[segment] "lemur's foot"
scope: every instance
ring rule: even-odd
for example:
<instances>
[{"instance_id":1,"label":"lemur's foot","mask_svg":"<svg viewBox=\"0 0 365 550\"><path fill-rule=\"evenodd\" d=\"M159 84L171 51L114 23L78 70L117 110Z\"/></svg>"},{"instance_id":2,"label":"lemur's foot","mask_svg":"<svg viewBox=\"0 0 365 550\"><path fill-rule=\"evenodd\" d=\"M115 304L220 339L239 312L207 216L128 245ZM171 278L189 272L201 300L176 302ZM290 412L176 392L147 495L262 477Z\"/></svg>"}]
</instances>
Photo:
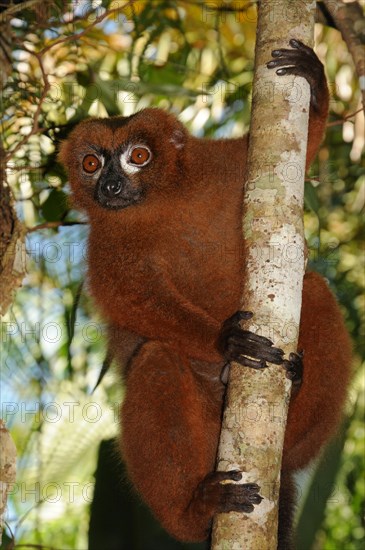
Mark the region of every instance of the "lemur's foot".
<instances>
[{"instance_id":1,"label":"lemur's foot","mask_svg":"<svg viewBox=\"0 0 365 550\"><path fill-rule=\"evenodd\" d=\"M254 509L254 505L258 505L264 499L258 493L260 487L254 483L239 484L233 483L220 483L223 481L239 481L242 477L242 473L236 470L225 472L216 471L209 473L198 486L194 494L194 501L200 501L201 504L213 509L215 513L229 512L233 511L251 513Z\"/></svg>"},{"instance_id":2,"label":"lemur's foot","mask_svg":"<svg viewBox=\"0 0 365 550\"><path fill-rule=\"evenodd\" d=\"M224 357L227 363L222 369L221 378L222 383L227 384L229 376L229 362L234 361L242 365L257 369L262 369L267 367L267 362L280 365L286 370L286 377L290 379L295 387L299 388L302 382L303 372L303 351L293 352L289 354L289 359L284 359L284 353L282 349L273 346L273 342L269 339L246 330L242 329L240 325L240 320L248 320L252 318L253 312L238 311L224 322L218 340L217 347Z\"/></svg>"},{"instance_id":3,"label":"lemur's foot","mask_svg":"<svg viewBox=\"0 0 365 550\"><path fill-rule=\"evenodd\" d=\"M288 44L294 49L277 49L272 51L272 55L275 59L268 62L266 67L269 69L277 68L276 72L279 76L289 74L300 76L306 79L310 86L311 94L311 105L315 111L319 111L322 96L326 94L327 87L323 65L318 58L313 49L307 46L300 41L295 39L291 39Z\"/></svg>"},{"instance_id":4,"label":"lemur's foot","mask_svg":"<svg viewBox=\"0 0 365 550\"><path fill-rule=\"evenodd\" d=\"M242 329L239 323L242 320L249 320L254 314L250 312L238 311L224 322L219 336L217 345L218 349L223 355L227 362L235 361L242 365L257 369L262 369L267 367L267 361L279 365L283 364L284 351L273 346L273 342L269 339L247 330Z\"/></svg>"}]
</instances>

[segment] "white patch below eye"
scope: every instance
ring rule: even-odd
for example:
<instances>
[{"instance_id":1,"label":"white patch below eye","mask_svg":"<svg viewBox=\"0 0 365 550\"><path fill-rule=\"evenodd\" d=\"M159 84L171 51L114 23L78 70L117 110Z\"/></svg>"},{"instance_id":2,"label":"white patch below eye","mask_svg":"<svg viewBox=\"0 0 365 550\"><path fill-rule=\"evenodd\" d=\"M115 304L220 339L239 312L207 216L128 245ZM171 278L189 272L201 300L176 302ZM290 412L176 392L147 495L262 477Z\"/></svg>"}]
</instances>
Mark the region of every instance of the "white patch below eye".
<instances>
[{"instance_id":1,"label":"white patch below eye","mask_svg":"<svg viewBox=\"0 0 365 550\"><path fill-rule=\"evenodd\" d=\"M121 166L125 173L129 174L133 174L140 171L141 167L131 164L129 162L131 147L130 147L120 156L120 160Z\"/></svg>"},{"instance_id":2,"label":"white patch below eye","mask_svg":"<svg viewBox=\"0 0 365 550\"><path fill-rule=\"evenodd\" d=\"M136 173L149 164L153 156L150 150L146 145L142 144L131 144L124 153L121 154L120 159L121 166L125 173L132 174ZM143 162L141 164L133 162L131 157L135 149L139 149L144 150L148 153L147 159Z\"/></svg>"}]
</instances>

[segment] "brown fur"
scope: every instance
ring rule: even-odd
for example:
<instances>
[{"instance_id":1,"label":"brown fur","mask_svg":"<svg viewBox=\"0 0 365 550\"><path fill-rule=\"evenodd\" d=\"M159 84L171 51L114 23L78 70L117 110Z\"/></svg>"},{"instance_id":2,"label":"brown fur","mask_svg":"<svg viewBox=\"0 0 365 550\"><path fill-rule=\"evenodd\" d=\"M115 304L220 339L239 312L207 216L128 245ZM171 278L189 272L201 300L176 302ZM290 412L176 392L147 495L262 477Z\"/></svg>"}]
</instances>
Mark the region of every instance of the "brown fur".
<instances>
[{"instance_id":1,"label":"brown fur","mask_svg":"<svg viewBox=\"0 0 365 550\"><path fill-rule=\"evenodd\" d=\"M177 538L184 540L200 540L207 537L216 506L199 498L198 485L214 467L220 428L224 387L219 379L223 361L215 346L221 323L239 308L243 279L242 264L241 209L248 137L213 141L191 137L174 117L158 109L146 109L127 120L121 127L115 119L109 126L101 119L88 120L80 124L62 146L60 157L68 169L75 203L86 211L90 219L89 264L90 290L99 308L112 327L111 345L118 357L123 357L124 331L128 332L128 352L133 355L126 379L126 393L121 420L123 453L131 479L164 527ZM299 348L305 349L303 386L291 402L284 450L283 471L287 481L290 472L307 464L320 450L337 426L349 376L350 343L336 302L322 278L318 274L310 273L305 276ZM90 153L89 144L97 144L110 150L129 140L148 144L154 155L152 162L138 174L129 176L134 186L145 185L146 194L139 204L115 211L103 208L93 199L93 188L81 175L80 164L83 156ZM323 91L319 110L311 112L307 164L313 159L322 138L328 109L328 94Z\"/></svg>"}]
</instances>

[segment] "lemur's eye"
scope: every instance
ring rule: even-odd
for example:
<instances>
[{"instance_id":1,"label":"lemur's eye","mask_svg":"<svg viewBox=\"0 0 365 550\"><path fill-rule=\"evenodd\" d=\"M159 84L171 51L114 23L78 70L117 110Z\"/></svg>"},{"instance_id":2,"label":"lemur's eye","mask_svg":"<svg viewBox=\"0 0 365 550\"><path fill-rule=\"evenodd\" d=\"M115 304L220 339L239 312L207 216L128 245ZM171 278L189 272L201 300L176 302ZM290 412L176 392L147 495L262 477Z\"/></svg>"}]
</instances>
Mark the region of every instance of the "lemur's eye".
<instances>
[{"instance_id":1,"label":"lemur's eye","mask_svg":"<svg viewBox=\"0 0 365 550\"><path fill-rule=\"evenodd\" d=\"M135 165L141 166L145 165L151 160L152 156L152 155L150 151L147 147L143 146L136 146L130 151L129 162Z\"/></svg>"},{"instance_id":2,"label":"lemur's eye","mask_svg":"<svg viewBox=\"0 0 365 550\"><path fill-rule=\"evenodd\" d=\"M82 164L84 171L90 174L91 174L97 171L101 164L99 159L94 155L89 154L84 157Z\"/></svg>"}]
</instances>

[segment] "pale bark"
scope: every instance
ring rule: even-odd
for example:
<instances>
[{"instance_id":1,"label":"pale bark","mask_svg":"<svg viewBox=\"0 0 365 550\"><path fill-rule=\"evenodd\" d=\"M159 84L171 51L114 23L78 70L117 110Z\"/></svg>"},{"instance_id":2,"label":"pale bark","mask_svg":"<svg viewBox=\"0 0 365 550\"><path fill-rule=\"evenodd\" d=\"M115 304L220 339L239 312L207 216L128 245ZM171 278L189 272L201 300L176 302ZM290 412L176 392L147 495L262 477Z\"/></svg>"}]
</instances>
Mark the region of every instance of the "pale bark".
<instances>
[{"instance_id":1,"label":"pale bark","mask_svg":"<svg viewBox=\"0 0 365 550\"><path fill-rule=\"evenodd\" d=\"M17 218L13 205L11 193L6 181L6 156L1 137L0 139L0 315L5 315L11 303L16 289L20 286L25 275L25 230ZM0 13L0 89L2 90L11 71L11 34L9 26Z\"/></svg>"},{"instance_id":2,"label":"pale bark","mask_svg":"<svg viewBox=\"0 0 365 550\"><path fill-rule=\"evenodd\" d=\"M25 262L26 258L25 243L25 228L18 220L13 207L13 203L10 190L5 181L5 173L3 161L4 152L0 143L0 251L0 317L5 315L12 302L15 293L18 287L20 287L24 278L26 267Z\"/></svg>"},{"instance_id":3,"label":"pale bark","mask_svg":"<svg viewBox=\"0 0 365 550\"><path fill-rule=\"evenodd\" d=\"M271 50L279 48L289 48L289 38L296 38L309 45L313 45L315 1L262 0L259 7L253 98L247 180L244 202L243 234L246 241L245 286L241 309L254 312L253 323L244 327L271 338L275 346L284 349L286 357L296 350L301 307L302 285L305 267L304 252L303 211L304 181L310 93L308 84L303 78L277 75L265 65L271 58ZM238 469L244 473L240 483L258 483L263 500L251 514L238 513L220 514L215 518L212 540L212 549L273 550L277 545L278 492L280 477L282 451L291 384L280 366L270 365L262 372L232 363L216 469L225 471ZM287 98L292 85L293 94Z\"/></svg>"},{"instance_id":4,"label":"pale bark","mask_svg":"<svg viewBox=\"0 0 365 550\"><path fill-rule=\"evenodd\" d=\"M24 231L14 212L10 190L6 183L5 152L0 138L0 317L5 314L10 305L15 289L20 286L25 270L22 253L19 257L19 251L24 252ZM3 527L8 495L16 478L16 447L2 420L0 420L0 546L2 542ZM2 40L0 51L0 89L2 90L11 71L10 47L8 45L9 29L0 19L0 33ZM3 366L0 360L0 369Z\"/></svg>"}]
</instances>

